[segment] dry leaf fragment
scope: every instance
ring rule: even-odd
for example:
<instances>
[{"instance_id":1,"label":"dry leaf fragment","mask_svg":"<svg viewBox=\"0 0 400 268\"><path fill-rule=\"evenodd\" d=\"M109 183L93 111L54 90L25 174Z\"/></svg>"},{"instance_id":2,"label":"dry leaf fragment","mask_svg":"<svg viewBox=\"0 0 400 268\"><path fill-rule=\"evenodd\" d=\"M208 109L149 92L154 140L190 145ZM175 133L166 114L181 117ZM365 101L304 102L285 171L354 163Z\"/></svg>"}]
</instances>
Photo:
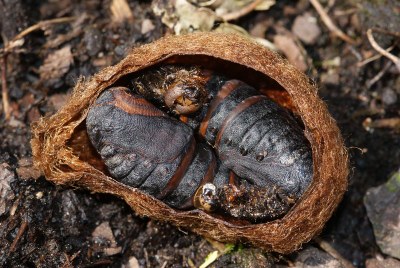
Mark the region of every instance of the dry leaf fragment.
<instances>
[{"instance_id":1,"label":"dry leaf fragment","mask_svg":"<svg viewBox=\"0 0 400 268\"><path fill-rule=\"evenodd\" d=\"M320 36L321 32L320 28L317 24L317 19L310 14L308 13L303 14L305 15L297 16L295 20L292 28L292 32L301 40L306 44L314 44L318 37Z\"/></svg>"},{"instance_id":2,"label":"dry leaf fragment","mask_svg":"<svg viewBox=\"0 0 400 268\"><path fill-rule=\"evenodd\" d=\"M126 20L132 20L133 18L133 14L126 0L113 0L110 7L112 15L112 21L117 22L115 23L120 23Z\"/></svg>"},{"instance_id":3,"label":"dry leaf fragment","mask_svg":"<svg viewBox=\"0 0 400 268\"><path fill-rule=\"evenodd\" d=\"M212 28L217 18L216 14L211 10L207 8L198 8L192 5L185 0L177 0L175 4L175 8L176 14L179 18L178 22L174 26L174 30L176 34L180 34L187 33L195 31L210 31Z\"/></svg>"},{"instance_id":4,"label":"dry leaf fragment","mask_svg":"<svg viewBox=\"0 0 400 268\"><path fill-rule=\"evenodd\" d=\"M263 11L268 10L274 5L275 5L276 1L274 0L264 0L260 2L255 9L255 10L259 11Z\"/></svg>"},{"instance_id":5,"label":"dry leaf fragment","mask_svg":"<svg viewBox=\"0 0 400 268\"><path fill-rule=\"evenodd\" d=\"M274 43L277 48L288 58L289 62L296 66L298 69L304 72L308 69L308 67L306 63L306 60L300 49L297 45L293 39L286 35L276 35L274 38Z\"/></svg>"},{"instance_id":6,"label":"dry leaf fragment","mask_svg":"<svg viewBox=\"0 0 400 268\"><path fill-rule=\"evenodd\" d=\"M67 46L55 51L47 56L48 57L44 60L44 64L39 68L40 78L43 80L50 80L57 79L61 78L64 74L68 72L70 66L73 61L73 56L71 52L71 46L67 45Z\"/></svg>"},{"instance_id":7,"label":"dry leaf fragment","mask_svg":"<svg viewBox=\"0 0 400 268\"><path fill-rule=\"evenodd\" d=\"M236 12L254 3L254 0L224 0L221 5L215 10L217 15L222 16L228 13ZM254 9L260 11L264 10L264 11L269 9L269 8L275 4L275 0L261 0L263 1L259 1L259 2Z\"/></svg>"},{"instance_id":8,"label":"dry leaf fragment","mask_svg":"<svg viewBox=\"0 0 400 268\"><path fill-rule=\"evenodd\" d=\"M158 16L162 16L162 22L170 28L175 30L174 31L176 35L198 31L210 31L214 25L214 23L217 19L216 15L211 9L203 7L198 7L192 4L185 0L177 0L173 2L158 0L153 2L153 12Z\"/></svg>"}]
</instances>

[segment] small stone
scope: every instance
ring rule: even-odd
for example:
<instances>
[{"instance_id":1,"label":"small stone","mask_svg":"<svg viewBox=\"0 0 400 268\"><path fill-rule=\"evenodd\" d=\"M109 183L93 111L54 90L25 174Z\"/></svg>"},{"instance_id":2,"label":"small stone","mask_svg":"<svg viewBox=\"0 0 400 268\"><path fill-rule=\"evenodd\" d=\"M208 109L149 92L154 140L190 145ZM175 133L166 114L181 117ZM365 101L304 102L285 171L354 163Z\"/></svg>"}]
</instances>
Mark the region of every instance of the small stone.
<instances>
[{"instance_id":1,"label":"small stone","mask_svg":"<svg viewBox=\"0 0 400 268\"><path fill-rule=\"evenodd\" d=\"M381 258L378 258L374 259L368 259L366 262L366 268L396 268L400 267L400 261L397 260L392 258L387 258L385 259Z\"/></svg>"},{"instance_id":2,"label":"small stone","mask_svg":"<svg viewBox=\"0 0 400 268\"><path fill-rule=\"evenodd\" d=\"M296 18L292 27L292 32L301 40L306 44L310 45L315 43L315 42L321 34L321 30L317 24L317 19L309 13L305 13L304 15L298 16Z\"/></svg>"},{"instance_id":3,"label":"small stone","mask_svg":"<svg viewBox=\"0 0 400 268\"><path fill-rule=\"evenodd\" d=\"M7 163L1 163L0 166L0 216L1 216L6 213L8 213L11 206L12 201L15 197L14 193L11 188L11 182L12 184L15 180L15 176L10 167Z\"/></svg>"},{"instance_id":4,"label":"small stone","mask_svg":"<svg viewBox=\"0 0 400 268\"><path fill-rule=\"evenodd\" d=\"M102 34L98 29L94 28L90 28L85 31L84 39L83 37L86 48L88 56L94 56L99 53L102 49L103 47Z\"/></svg>"},{"instance_id":5,"label":"small stone","mask_svg":"<svg viewBox=\"0 0 400 268\"><path fill-rule=\"evenodd\" d=\"M119 45L115 47L114 50L115 55L119 56L120 57L124 56L125 54L128 50L126 45Z\"/></svg>"},{"instance_id":6,"label":"small stone","mask_svg":"<svg viewBox=\"0 0 400 268\"><path fill-rule=\"evenodd\" d=\"M26 127L24 123L23 122L19 120L14 118L15 117L11 117L11 119L9 121L8 125L13 128L22 128Z\"/></svg>"},{"instance_id":7,"label":"small stone","mask_svg":"<svg viewBox=\"0 0 400 268\"><path fill-rule=\"evenodd\" d=\"M103 222L95 228L95 229L92 233L92 237L96 239L97 238L102 238L107 240L111 242L111 243L115 242L115 239L111 228L109 224L109 222Z\"/></svg>"},{"instance_id":8,"label":"small stone","mask_svg":"<svg viewBox=\"0 0 400 268\"><path fill-rule=\"evenodd\" d=\"M129 259L128 263L125 266L124 264L124 268L139 268L140 266L138 261L136 257L132 256Z\"/></svg>"},{"instance_id":9,"label":"small stone","mask_svg":"<svg viewBox=\"0 0 400 268\"><path fill-rule=\"evenodd\" d=\"M338 73L337 72L333 72L329 71L328 72L322 73L321 76L321 82L324 84L338 85L340 82L340 78Z\"/></svg>"},{"instance_id":10,"label":"small stone","mask_svg":"<svg viewBox=\"0 0 400 268\"><path fill-rule=\"evenodd\" d=\"M295 267L310 268L342 268L343 266L339 261L327 253L316 248L311 246L299 252L298 255L295 260Z\"/></svg>"},{"instance_id":11,"label":"small stone","mask_svg":"<svg viewBox=\"0 0 400 268\"><path fill-rule=\"evenodd\" d=\"M146 33L150 32L155 29L155 27L151 20L149 19L144 19L142 22L141 28L141 32L142 34L146 34Z\"/></svg>"},{"instance_id":12,"label":"small stone","mask_svg":"<svg viewBox=\"0 0 400 268\"><path fill-rule=\"evenodd\" d=\"M70 66L73 62L73 55L71 51L71 46L68 45L64 47L49 54L45 60L42 66L40 66L39 71L41 80L45 81L51 84L55 83L68 72Z\"/></svg>"},{"instance_id":13,"label":"small stone","mask_svg":"<svg viewBox=\"0 0 400 268\"><path fill-rule=\"evenodd\" d=\"M82 200L80 200L74 191L69 189L62 192L61 195L61 202L62 216L61 218L63 226L69 226L64 231L65 235L72 236L76 236L80 234L80 224L88 220L86 214L82 205Z\"/></svg>"},{"instance_id":14,"label":"small stone","mask_svg":"<svg viewBox=\"0 0 400 268\"><path fill-rule=\"evenodd\" d=\"M39 191L41 192L37 192L35 195L35 196L37 199L41 199L43 196L43 192Z\"/></svg>"},{"instance_id":15,"label":"small stone","mask_svg":"<svg viewBox=\"0 0 400 268\"><path fill-rule=\"evenodd\" d=\"M385 88L382 93L381 98L382 98L382 102L386 105L391 105L396 103L398 98L396 93L393 89L389 88Z\"/></svg>"},{"instance_id":16,"label":"small stone","mask_svg":"<svg viewBox=\"0 0 400 268\"><path fill-rule=\"evenodd\" d=\"M376 241L382 252L396 258L400 258L400 179L400 170L399 172L394 173L386 183L377 187L373 187L369 189L364 197L364 204L366 208L368 217L373 226Z\"/></svg>"},{"instance_id":17,"label":"small stone","mask_svg":"<svg viewBox=\"0 0 400 268\"><path fill-rule=\"evenodd\" d=\"M23 158L19 159L18 163L18 167L16 170L18 177L22 178L23 179L31 179L29 178L38 179L41 175L41 174L40 170L36 169L33 164L32 159L33 158L27 157L25 158Z\"/></svg>"},{"instance_id":18,"label":"small stone","mask_svg":"<svg viewBox=\"0 0 400 268\"><path fill-rule=\"evenodd\" d=\"M103 253L107 255L107 256L111 256L119 253L122 251L122 247L118 247L113 233L111 228L109 224L109 222L104 222L95 228L96 229L92 232L92 236L94 239L94 241L100 245L107 245L107 246L103 248Z\"/></svg>"}]
</instances>

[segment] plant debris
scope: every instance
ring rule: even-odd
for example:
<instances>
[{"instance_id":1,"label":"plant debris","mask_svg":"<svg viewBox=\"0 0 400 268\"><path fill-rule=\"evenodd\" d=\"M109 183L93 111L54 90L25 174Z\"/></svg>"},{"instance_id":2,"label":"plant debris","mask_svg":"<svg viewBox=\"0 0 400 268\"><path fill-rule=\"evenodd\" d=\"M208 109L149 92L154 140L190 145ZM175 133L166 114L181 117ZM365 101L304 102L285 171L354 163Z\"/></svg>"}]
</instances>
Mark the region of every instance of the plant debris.
<instances>
[{"instance_id":1,"label":"plant debris","mask_svg":"<svg viewBox=\"0 0 400 268\"><path fill-rule=\"evenodd\" d=\"M49 54L42 65L39 70L40 75L40 79L41 79L50 83L54 83L58 81L62 76L68 72L69 68L73 61L73 57L71 51L71 47L67 45L67 46L55 51L51 54Z\"/></svg>"}]
</instances>

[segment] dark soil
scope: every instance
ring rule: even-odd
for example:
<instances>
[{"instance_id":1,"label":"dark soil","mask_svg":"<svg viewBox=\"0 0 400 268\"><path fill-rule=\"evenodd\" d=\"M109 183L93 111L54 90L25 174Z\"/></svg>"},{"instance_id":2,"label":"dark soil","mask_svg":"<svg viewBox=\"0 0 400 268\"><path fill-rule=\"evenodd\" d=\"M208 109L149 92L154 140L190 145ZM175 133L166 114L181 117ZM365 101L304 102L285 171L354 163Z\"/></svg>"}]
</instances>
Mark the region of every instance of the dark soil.
<instances>
[{"instance_id":1,"label":"dark soil","mask_svg":"<svg viewBox=\"0 0 400 268\"><path fill-rule=\"evenodd\" d=\"M33 179L35 173L31 169L30 124L42 116L52 114L60 107L80 76L90 76L105 67L116 63L126 55L130 48L155 40L166 34L173 34L152 11L150 1L128 1L133 14L133 20L117 25L111 22L110 1L22 1L6 1L0 1L0 27L2 31L1 48L17 34L30 25L54 18L74 16L75 21L48 25L27 35L22 46L2 57L8 59L2 67L7 66L6 79L10 100L11 116L7 121L3 113L0 118L0 164L7 163L15 177L11 182L6 212L0 215L0 267L121 267L136 259L141 267L189 267L193 264L198 267L209 253L215 250L216 245L186 230L181 230L171 225L139 217L121 200L110 195L93 194L86 190L55 186L41 177ZM351 157L350 187L337 211L328 223L320 238L328 242L346 259L358 267L364 267L366 260L380 254L363 203L364 194L369 188L384 183L392 172L398 168L400 163L400 144L399 127L369 128L366 123L386 118L400 118L400 73L387 58L382 57L362 66L356 64L375 53L365 36L366 28L374 26L382 26L383 18L366 7L348 13L342 12L357 6L346 1L337 1L329 10L332 19L341 29L359 39L359 45L351 45L333 36L318 18L318 24L322 32L320 36L313 44L303 45L309 62L308 76L319 85L321 99L325 100L330 110L340 127ZM270 41L282 28L290 30L296 17L307 12L319 18L314 8L306 1L279 1L270 10L251 13L233 22L250 31L262 21L268 26L264 37ZM286 256L265 253L237 244L233 251L214 262L214 267L265 267L274 262L287 266L296 258L297 253ZM50 75L41 68L51 54L67 45L71 47L72 62L67 71ZM104 249L114 248L109 241L99 239L91 234L101 223L108 223L113 233L117 246L122 248L115 253ZM384 48L395 43L394 36L381 34L378 40ZM147 18L156 27L151 31L142 34L142 23ZM372 79L386 67L386 72L371 85ZM335 58L340 61L334 66L327 66L327 61ZM240 257L241 252L248 258ZM393 53L400 51L395 47Z\"/></svg>"}]
</instances>

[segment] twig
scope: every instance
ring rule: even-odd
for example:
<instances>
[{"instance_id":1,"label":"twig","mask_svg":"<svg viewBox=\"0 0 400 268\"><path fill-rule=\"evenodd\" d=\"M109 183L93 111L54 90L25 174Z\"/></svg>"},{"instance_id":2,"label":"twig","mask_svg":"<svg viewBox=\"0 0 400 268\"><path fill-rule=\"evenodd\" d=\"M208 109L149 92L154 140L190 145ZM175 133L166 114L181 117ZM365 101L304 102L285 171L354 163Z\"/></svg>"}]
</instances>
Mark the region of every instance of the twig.
<instances>
[{"instance_id":1,"label":"twig","mask_svg":"<svg viewBox=\"0 0 400 268\"><path fill-rule=\"evenodd\" d=\"M350 9L342 10L335 10L334 12L334 16L337 17L344 16L348 16L353 14L359 11L359 8L348 8Z\"/></svg>"},{"instance_id":2,"label":"twig","mask_svg":"<svg viewBox=\"0 0 400 268\"><path fill-rule=\"evenodd\" d=\"M73 264L74 259L80 254L81 250L80 250L76 252L71 256L67 256L69 255L65 253L64 254L66 260L62 266L60 267L63 268L67 268L74 267Z\"/></svg>"},{"instance_id":3,"label":"twig","mask_svg":"<svg viewBox=\"0 0 400 268\"><path fill-rule=\"evenodd\" d=\"M361 67L380 58L384 55L378 54L375 55L370 57L364 60L357 63L357 67ZM387 47L386 51L389 52L395 48L395 46L392 46L388 48Z\"/></svg>"},{"instance_id":4,"label":"twig","mask_svg":"<svg viewBox=\"0 0 400 268\"><path fill-rule=\"evenodd\" d=\"M47 20L41 21L34 25L30 26L18 34L11 40L5 44L3 51L4 51L4 54L11 53L14 48L23 44L24 43L20 42L16 44L17 41L32 32L43 28L50 25L55 24L64 23L72 21L76 19L75 17L61 17L63 18L58 18Z\"/></svg>"},{"instance_id":5,"label":"twig","mask_svg":"<svg viewBox=\"0 0 400 268\"><path fill-rule=\"evenodd\" d=\"M367 127L372 128L390 128L396 130L400 130L400 117L395 117L397 118L386 118L374 120L375 121L366 122Z\"/></svg>"},{"instance_id":6,"label":"twig","mask_svg":"<svg viewBox=\"0 0 400 268\"><path fill-rule=\"evenodd\" d=\"M353 45L357 45L357 42L343 32L335 25L318 0L310 0L310 2L316 10L320 16L322 20L329 30L335 34L337 36L344 41L349 43Z\"/></svg>"},{"instance_id":7,"label":"twig","mask_svg":"<svg viewBox=\"0 0 400 268\"><path fill-rule=\"evenodd\" d=\"M5 117L5 120L8 121L10 117L11 113L9 102L9 97L8 92L6 75L7 71L7 54L4 54L2 57L1 68L1 75L2 93L2 97L3 109Z\"/></svg>"},{"instance_id":8,"label":"twig","mask_svg":"<svg viewBox=\"0 0 400 268\"><path fill-rule=\"evenodd\" d=\"M224 21L229 21L237 19L248 14L254 10L261 2L263 0L254 0L254 1L241 9L230 13L225 14L221 16Z\"/></svg>"},{"instance_id":9,"label":"twig","mask_svg":"<svg viewBox=\"0 0 400 268\"><path fill-rule=\"evenodd\" d=\"M338 260L342 263L343 267L348 268L354 268L354 267L351 262L346 259L334 248L327 242L318 237L313 239L315 240L314 241L324 250L333 257Z\"/></svg>"},{"instance_id":10,"label":"twig","mask_svg":"<svg viewBox=\"0 0 400 268\"><path fill-rule=\"evenodd\" d=\"M147 268L150 268L151 266L149 259L148 253L146 248L144 248L144 253L146 265Z\"/></svg>"},{"instance_id":11,"label":"twig","mask_svg":"<svg viewBox=\"0 0 400 268\"><path fill-rule=\"evenodd\" d=\"M372 29L368 29L366 33L367 35L367 37L371 45L377 52L391 60L399 71L400 73L400 58L390 53L381 47L379 45L375 40L372 33Z\"/></svg>"},{"instance_id":12,"label":"twig","mask_svg":"<svg viewBox=\"0 0 400 268\"><path fill-rule=\"evenodd\" d=\"M13 242L10 247L9 253L11 253L15 251L16 247L17 244L26 230L28 226L28 222L24 220L25 221L22 221L21 225L17 234Z\"/></svg>"},{"instance_id":13,"label":"twig","mask_svg":"<svg viewBox=\"0 0 400 268\"><path fill-rule=\"evenodd\" d=\"M47 20L41 21L27 28L13 38L13 40L17 40L36 30L41 29L49 25L54 24L64 23L69 22L75 20L75 17L61 17L63 18L58 18Z\"/></svg>"},{"instance_id":14,"label":"twig","mask_svg":"<svg viewBox=\"0 0 400 268\"><path fill-rule=\"evenodd\" d=\"M56 37L55 39L47 41L45 45L44 46L45 49L57 47L63 43L68 41L80 35L83 31L81 26L89 16L85 13L84 13L75 19L77 20L72 23L71 22L72 29L73 30L65 34L61 34Z\"/></svg>"},{"instance_id":15,"label":"twig","mask_svg":"<svg viewBox=\"0 0 400 268\"><path fill-rule=\"evenodd\" d=\"M374 30L372 31L383 33L385 34L394 36L400 38L400 32L394 32L379 28L375 27L371 29Z\"/></svg>"},{"instance_id":16,"label":"twig","mask_svg":"<svg viewBox=\"0 0 400 268\"><path fill-rule=\"evenodd\" d=\"M382 77L387 71L391 66L392 64L392 62L388 61L382 69L371 79L366 82L366 85L368 89L372 87L372 85L373 85L382 78Z\"/></svg>"}]
</instances>

